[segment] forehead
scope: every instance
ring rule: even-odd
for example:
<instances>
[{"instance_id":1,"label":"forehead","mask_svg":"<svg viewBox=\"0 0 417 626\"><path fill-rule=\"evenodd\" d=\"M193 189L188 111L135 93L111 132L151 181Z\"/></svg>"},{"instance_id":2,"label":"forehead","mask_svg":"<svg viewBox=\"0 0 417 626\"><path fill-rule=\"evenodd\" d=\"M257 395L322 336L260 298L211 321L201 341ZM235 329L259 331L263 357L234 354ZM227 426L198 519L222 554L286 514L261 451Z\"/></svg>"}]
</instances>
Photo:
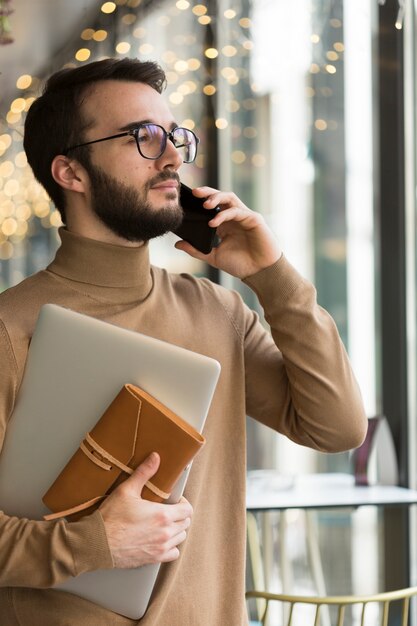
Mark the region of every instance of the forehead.
<instances>
[{"instance_id":1,"label":"forehead","mask_svg":"<svg viewBox=\"0 0 417 626\"><path fill-rule=\"evenodd\" d=\"M88 123L90 129L117 130L132 122L151 121L158 123L165 127L173 122L173 117L163 96L150 86L143 83L111 80L96 83L88 92L82 105L83 115Z\"/></svg>"}]
</instances>

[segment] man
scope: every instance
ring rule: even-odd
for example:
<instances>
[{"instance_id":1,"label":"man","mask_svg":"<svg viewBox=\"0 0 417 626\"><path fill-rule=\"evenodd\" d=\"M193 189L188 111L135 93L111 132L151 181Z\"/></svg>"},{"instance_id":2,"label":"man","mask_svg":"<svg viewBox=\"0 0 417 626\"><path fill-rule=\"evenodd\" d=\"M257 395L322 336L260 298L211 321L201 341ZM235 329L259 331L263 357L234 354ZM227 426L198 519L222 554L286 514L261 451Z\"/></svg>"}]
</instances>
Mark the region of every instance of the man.
<instances>
[{"instance_id":1,"label":"man","mask_svg":"<svg viewBox=\"0 0 417 626\"><path fill-rule=\"evenodd\" d=\"M149 264L148 240L175 229L183 217L178 201L179 167L195 158L197 143L192 132L178 128L161 94L165 76L156 63L109 59L56 73L48 82L43 95L31 106L25 125L25 149L31 166L60 211L66 226L60 230L62 244L50 266L0 296L0 435L3 440L20 385L29 343L41 305L49 301L217 358L223 368L205 428L207 444L194 463L183 499L176 505L151 503L140 498L143 485L155 474L160 459L154 454L92 514L77 521L40 522L0 516L0 622L9 626L114 625L135 623L73 595L48 588L72 576L95 569L136 567L148 563L163 563L150 606L140 623L145 626L242 626L247 623L244 599L245 500L245 418L247 414L301 444L323 451L335 452L360 445L366 432L366 422L360 394L333 320L316 304L314 288L289 265L261 215L248 209L234 194L201 186L194 195L207 198L205 207L222 209L211 222L222 242L205 258L208 263L244 280L257 294L272 330L273 339L236 293L187 275L172 275ZM183 241L175 246L199 259L204 256Z\"/></svg>"}]
</instances>

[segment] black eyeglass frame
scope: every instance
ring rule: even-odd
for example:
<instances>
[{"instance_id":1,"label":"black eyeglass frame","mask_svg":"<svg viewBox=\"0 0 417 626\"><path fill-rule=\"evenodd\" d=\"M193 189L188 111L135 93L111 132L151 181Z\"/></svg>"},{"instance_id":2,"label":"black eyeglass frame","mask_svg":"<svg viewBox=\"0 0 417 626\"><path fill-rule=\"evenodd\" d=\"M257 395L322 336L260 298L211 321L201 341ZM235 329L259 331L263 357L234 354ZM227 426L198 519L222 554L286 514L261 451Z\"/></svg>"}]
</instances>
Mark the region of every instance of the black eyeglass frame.
<instances>
[{"instance_id":1,"label":"black eyeglass frame","mask_svg":"<svg viewBox=\"0 0 417 626\"><path fill-rule=\"evenodd\" d=\"M179 148L184 147L184 144L178 145L175 144L174 135L175 131L180 130L184 130L192 134L195 140L195 155L193 159L188 161L184 161L184 163L191 163L195 161L200 140L193 131L184 127L176 127L168 132L163 127L158 124L150 123L143 123L134 128L127 131L110 136L75 145L65 149L62 153L66 156L68 152L77 148L109 140L126 136L134 136L138 150L138 151L143 158L150 160L156 160L160 158L165 151L168 139L172 142L175 148ZM157 127L162 130L164 139L163 146L159 155L154 157L150 157L143 154L138 139L139 133L141 128L151 127L149 126Z\"/></svg>"}]
</instances>

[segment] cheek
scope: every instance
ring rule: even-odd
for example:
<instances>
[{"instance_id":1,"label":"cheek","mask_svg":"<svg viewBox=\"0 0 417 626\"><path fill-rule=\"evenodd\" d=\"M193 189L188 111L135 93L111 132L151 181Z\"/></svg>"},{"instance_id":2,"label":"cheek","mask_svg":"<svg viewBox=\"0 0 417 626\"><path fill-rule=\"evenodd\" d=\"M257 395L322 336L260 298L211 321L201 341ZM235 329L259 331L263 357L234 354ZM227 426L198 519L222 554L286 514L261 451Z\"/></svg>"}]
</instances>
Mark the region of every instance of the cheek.
<instances>
[{"instance_id":1,"label":"cheek","mask_svg":"<svg viewBox=\"0 0 417 626\"><path fill-rule=\"evenodd\" d=\"M118 169L118 177L121 182L129 186L134 186L140 193L146 184L155 174L152 168L152 166L140 164L132 167L130 163L130 167L119 164Z\"/></svg>"}]
</instances>

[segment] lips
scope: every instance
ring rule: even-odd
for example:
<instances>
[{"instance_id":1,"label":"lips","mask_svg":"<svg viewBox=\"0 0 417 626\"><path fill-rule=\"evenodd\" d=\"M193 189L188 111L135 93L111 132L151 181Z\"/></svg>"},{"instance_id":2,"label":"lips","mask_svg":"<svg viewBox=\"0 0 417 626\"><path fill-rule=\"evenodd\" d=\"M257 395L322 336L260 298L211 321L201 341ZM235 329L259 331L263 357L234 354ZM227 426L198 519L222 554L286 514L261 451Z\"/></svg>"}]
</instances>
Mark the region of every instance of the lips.
<instances>
[{"instance_id":1,"label":"lips","mask_svg":"<svg viewBox=\"0 0 417 626\"><path fill-rule=\"evenodd\" d=\"M156 190L170 190L170 191L174 189L176 190L178 189L178 185L177 181L171 180L173 181L165 181L162 183L157 184L152 186L151 189Z\"/></svg>"}]
</instances>

